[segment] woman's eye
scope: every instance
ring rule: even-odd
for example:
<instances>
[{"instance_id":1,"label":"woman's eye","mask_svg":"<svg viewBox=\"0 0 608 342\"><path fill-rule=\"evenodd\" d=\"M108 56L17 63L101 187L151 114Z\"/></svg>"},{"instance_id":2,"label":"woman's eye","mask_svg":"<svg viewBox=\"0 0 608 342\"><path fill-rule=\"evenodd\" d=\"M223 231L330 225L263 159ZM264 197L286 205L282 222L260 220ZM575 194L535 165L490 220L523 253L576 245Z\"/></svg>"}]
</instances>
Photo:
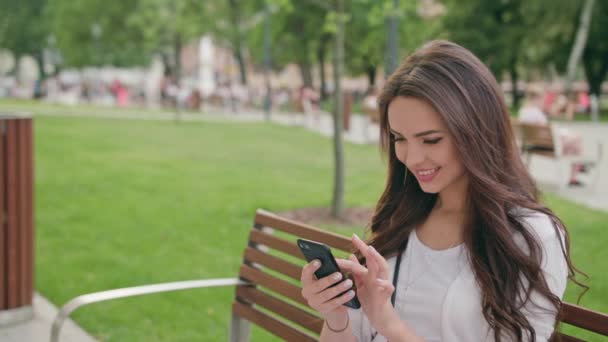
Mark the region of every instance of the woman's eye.
<instances>
[{"instance_id":1,"label":"woman's eye","mask_svg":"<svg viewBox=\"0 0 608 342\"><path fill-rule=\"evenodd\" d=\"M404 138L400 137L393 136L395 137L393 137L395 143L396 142L400 142L405 140Z\"/></svg>"},{"instance_id":2,"label":"woman's eye","mask_svg":"<svg viewBox=\"0 0 608 342\"><path fill-rule=\"evenodd\" d=\"M444 138L438 138L434 139L424 140L424 143L427 144L432 145L436 144L442 140Z\"/></svg>"}]
</instances>

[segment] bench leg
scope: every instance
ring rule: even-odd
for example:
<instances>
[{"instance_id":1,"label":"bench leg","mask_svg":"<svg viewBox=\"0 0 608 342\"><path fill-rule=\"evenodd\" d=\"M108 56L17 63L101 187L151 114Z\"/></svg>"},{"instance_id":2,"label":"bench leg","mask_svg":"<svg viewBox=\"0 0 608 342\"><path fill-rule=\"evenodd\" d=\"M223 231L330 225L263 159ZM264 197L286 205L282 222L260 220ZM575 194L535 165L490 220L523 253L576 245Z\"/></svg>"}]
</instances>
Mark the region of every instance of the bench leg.
<instances>
[{"instance_id":1,"label":"bench leg","mask_svg":"<svg viewBox=\"0 0 608 342\"><path fill-rule=\"evenodd\" d=\"M229 334L229 342L249 342L251 333L251 326L250 322L243 318L232 313L232 317L231 326Z\"/></svg>"}]
</instances>

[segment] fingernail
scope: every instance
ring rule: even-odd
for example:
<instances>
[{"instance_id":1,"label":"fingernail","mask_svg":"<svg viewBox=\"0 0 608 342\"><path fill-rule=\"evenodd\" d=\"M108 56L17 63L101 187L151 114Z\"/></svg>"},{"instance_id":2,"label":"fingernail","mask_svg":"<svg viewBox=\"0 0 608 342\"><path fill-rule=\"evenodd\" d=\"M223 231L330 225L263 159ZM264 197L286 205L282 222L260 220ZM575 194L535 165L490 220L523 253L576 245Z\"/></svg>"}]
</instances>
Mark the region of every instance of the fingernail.
<instances>
[{"instance_id":1,"label":"fingernail","mask_svg":"<svg viewBox=\"0 0 608 342\"><path fill-rule=\"evenodd\" d=\"M352 285L352 281L350 279L346 280L343 284L344 288L350 288Z\"/></svg>"},{"instance_id":2,"label":"fingernail","mask_svg":"<svg viewBox=\"0 0 608 342\"><path fill-rule=\"evenodd\" d=\"M333 279L336 280L340 280L342 276L341 273L336 273L333 275Z\"/></svg>"},{"instance_id":3,"label":"fingernail","mask_svg":"<svg viewBox=\"0 0 608 342\"><path fill-rule=\"evenodd\" d=\"M355 294L353 290L351 290L347 293L348 297L351 297L355 295L353 294Z\"/></svg>"},{"instance_id":4,"label":"fingernail","mask_svg":"<svg viewBox=\"0 0 608 342\"><path fill-rule=\"evenodd\" d=\"M357 234L353 233L353 238L359 239L359 238Z\"/></svg>"},{"instance_id":5,"label":"fingernail","mask_svg":"<svg viewBox=\"0 0 608 342\"><path fill-rule=\"evenodd\" d=\"M316 267L320 266L320 262L318 260L314 260L316 261L313 261L313 266Z\"/></svg>"},{"instance_id":6,"label":"fingernail","mask_svg":"<svg viewBox=\"0 0 608 342\"><path fill-rule=\"evenodd\" d=\"M374 251L375 250L373 246L369 245L371 246L368 246L368 250L370 251Z\"/></svg>"}]
</instances>

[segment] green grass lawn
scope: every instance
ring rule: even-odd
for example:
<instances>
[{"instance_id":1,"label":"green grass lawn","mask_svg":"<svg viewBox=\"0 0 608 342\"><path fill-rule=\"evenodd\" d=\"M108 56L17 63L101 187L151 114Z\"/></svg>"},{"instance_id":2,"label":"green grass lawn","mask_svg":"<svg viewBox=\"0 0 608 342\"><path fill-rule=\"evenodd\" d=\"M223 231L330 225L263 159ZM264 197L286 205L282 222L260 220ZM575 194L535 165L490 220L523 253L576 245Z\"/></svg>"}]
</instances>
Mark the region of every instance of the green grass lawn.
<instances>
[{"instance_id":1,"label":"green grass lawn","mask_svg":"<svg viewBox=\"0 0 608 342\"><path fill-rule=\"evenodd\" d=\"M303 130L266 124L205 123L175 124L171 122L38 117L35 124L36 170L36 289L56 304L63 304L70 298L83 293L119 287L178 280L236 276L256 207L281 211L297 208L328 206L331 199L333 160L331 140ZM97 304L76 312L75 320L101 341L226 341L233 290L216 288L155 295ZM570 226L575 262L591 276L591 289L583 299L582 305L608 312L608 276L606 269L608 235L604 231L608 222L608 214L590 210L550 196L547 201ZM346 201L349 206L372 206L384 185L384 168L376 147L346 144ZM254 328L254 341L274 340L270 335ZM566 299L571 301L575 298L575 288L569 288ZM363 231L360 226L342 232Z\"/></svg>"}]
</instances>

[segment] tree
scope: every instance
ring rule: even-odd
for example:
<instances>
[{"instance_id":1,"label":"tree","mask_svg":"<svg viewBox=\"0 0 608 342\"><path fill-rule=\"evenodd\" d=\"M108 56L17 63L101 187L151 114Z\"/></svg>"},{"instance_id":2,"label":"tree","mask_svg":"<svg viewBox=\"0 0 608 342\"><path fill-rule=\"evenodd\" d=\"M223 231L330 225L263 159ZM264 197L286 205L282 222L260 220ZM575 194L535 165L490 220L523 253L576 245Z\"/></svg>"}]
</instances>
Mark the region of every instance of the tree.
<instances>
[{"instance_id":1,"label":"tree","mask_svg":"<svg viewBox=\"0 0 608 342\"><path fill-rule=\"evenodd\" d=\"M182 47L191 40L199 38L208 28L206 19L212 16L214 8L206 3L195 0L174 0L170 1L158 0L138 0L137 9L131 13L128 19L129 27L141 33L143 38L144 50L148 55L155 52L162 53L167 68L178 83L182 75L181 54Z\"/></svg>"},{"instance_id":2,"label":"tree","mask_svg":"<svg viewBox=\"0 0 608 342\"><path fill-rule=\"evenodd\" d=\"M272 54L273 67L278 70L289 63L296 63L300 70L300 74L304 85L312 87L313 83L313 77L312 68L314 64L315 54L321 38L325 33L324 25L326 20L327 12L325 3L307 0L297 1L276 1L272 2L277 7L272 18L272 41L275 46L280 46L280 49L273 49ZM263 61L263 25L259 25L249 33L249 48L254 61Z\"/></svg>"},{"instance_id":3,"label":"tree","mask_svg":"<svg viewBox=\"0 0 608 342\"><path fill-rule=\"evenodd\" d=\"M385 65L385 77L387 78L397 69L399 61L399 50L398 43L399 45L398 32L399 20L397 12L399 4L399 0L393 0L390 13L388 13L386 20L386 42Z\"/></svg>"},{"instance_id":4,"label":"tree","mask_svg":"<svg viewBox=\"0 0 608 342\"><path fill-rule=\"evenodd\" d=\"M375 85L376 74L378 69L383 63L383 58L384 54L382 49L385 33L383 5L383 1L360 0L358 1L351 1L349 11L351 15L351 19L346 27L345 53L348 57L345 61L345 65L349 74L353 75L366 74L370 86Z\"/></svg>"},{"instance_id":5,"label":"tree","mask_svg":"<svg viewBox=\"0 0 608 342\"><path fill-rule=\"evenodd\" d=\"M349 8L351 18L346 28L346 38L345 45L347 58L345 62L349 74L356 75L365 74L368 78L370 86L374 86L377 72L386 60L386 49L387 33L386 20L394 16L404 24L398 26L398 41L396 53L392 58L398 66L402 57L417 48L424 42L438 34L440 21L436 16L430 16L426 18L421 17L418 2L406 1L400 1L396 4L391 0L351 0Z\"/></svg>"},{"instance_id":6,"label":"tree","mask_svg":"<svg viewBox=\"0 0 608 342\"><path fill-rule=\"evenodd\" d=\"M334 153L335 161L334 184L331 213L333 217L340 218L344 209L344 156L342 136L343 119L342 114L343 94L341 81L343 76L344 62L344 36L346 17L344 13L344 0L335 0L335 45L333 65L334 87L334 106L333 110L334 140Z\"/></svg>"},{"instance_id":7,"label":"tree","mask_svg":"<svg viewBox=\"0 0 608 342\"><path fill-rule=\"evenodd\" d=\"M599 100L601 93L601 86L608 72L608 42L605 38L608 34L608 27L605 22L608 22L608 1L599 1L595 7L589 33L588 42L583 53L583 64L586 77L589 83L589 87L592 100L592 117L596 122L598 119Z\"/></svg>"},{"instance_id":8,"label":"tree","mask_svg":"<svg viewBox=\"0 0 608 342\"><path fill-rule=\"evenodd\" d=\"M2 0L0 4L0 47L10 50L15 56L17 61L22 55L32 55L38 62L41 77L44 78L44 56L43 51L47 44L47 39L49 35L48 23L47 0L24 0L20 1Z\"/></svg>"},{"instance_id":9,"label":"tree","mask_svg":"<svg viewBox=\"0 0 608 342\"><path fill-rule=\"evenodd\" d=\"M586 46L592 12L595 0L586 0L580 16L580 21L576 36L570 55L568 62L566 78L566 92L569 93L571 89L571 84L574 79L576 73L576 69L578 65L583 52Z\"/></svg>"},{"instance_id":10,"label":"tree","mask_svg":"<svg viewBox=\"0 0 608 342\"><path fill-rule=\"evenodd\" d=\"M498 78L504 70L509 72L513 89L513 104L517 106L520 99L520 93L516 86L519 79L519 72L518 67L523 49L523 42L525 38L535 28L527 26L524 13L523 0L500 1L470 0L465 2L454 0L446 1L448 7L446 16L444 16L443 24L447 37L469 49L485 62Z\"/></svg>"},{"instance_id":11,"label":"tree","mask_svg":"<svg viewBox=\"0 0 608 342\"><path fill-rule=\"evenodd\" d=\"M526 48L522 60L529 65L537 66L553 65L560 74L566 75L570 74L570 79L574 79L574 71L577 64L571 56L575 56L576 45L576 39L581 26L585 26L584 22L585 14L585 2L575 2L564 0L541 0L526 3L527 21L545 29L536 34L527 36L524 44ZM608 48L604 38L608 32L605 24L608 18L608 4L606 0L596 1L591 14L588 35L582 54L583 70L589 85L592 102L592 118L597 119L597 105L601 91L601 84L605 78L608 67ZM567 64L571 64L570 71Z\"/></svg>"},{"instance_id":12,"label":"tree","mask_svg":"<svg viewBox=\"0 0 608 342\"><path fill-rule=\"evenodd\" d=\"M149 54L144 45L144 38L142 32L129 24L129 16L138 10L138 2L131 1L108 2L101 0L84 0L80 1L62 0L52 0L49 4L50 28L56 38L58 47L67 65L77 67L81 66L110 64L120 66L140 65L148 60Z\"/></svg>"}]
</instances>

